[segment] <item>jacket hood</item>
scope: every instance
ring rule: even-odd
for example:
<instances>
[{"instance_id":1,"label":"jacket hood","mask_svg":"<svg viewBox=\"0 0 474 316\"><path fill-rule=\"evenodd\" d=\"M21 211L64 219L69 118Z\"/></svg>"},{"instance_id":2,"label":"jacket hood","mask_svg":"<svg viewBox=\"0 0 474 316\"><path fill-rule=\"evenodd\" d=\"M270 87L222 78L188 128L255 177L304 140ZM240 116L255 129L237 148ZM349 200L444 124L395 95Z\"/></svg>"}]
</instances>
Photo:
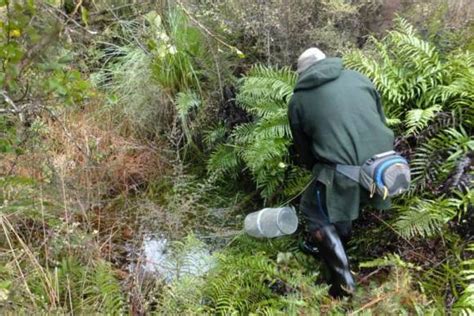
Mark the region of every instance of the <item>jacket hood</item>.
<instances>
[{"instance_id":1,"label":"jacket hood","mask_svg":"<svg viewBox=\"0 0 474 316\"><path fill-rule=\"evenodd\" d=\"M343 64L342 59L338 58L326 58L318 62L317 62L302 73L298 79L294 92L301 90L312 89L322 85L339 77L343 69Z\"/></svg>"}]
</instances>

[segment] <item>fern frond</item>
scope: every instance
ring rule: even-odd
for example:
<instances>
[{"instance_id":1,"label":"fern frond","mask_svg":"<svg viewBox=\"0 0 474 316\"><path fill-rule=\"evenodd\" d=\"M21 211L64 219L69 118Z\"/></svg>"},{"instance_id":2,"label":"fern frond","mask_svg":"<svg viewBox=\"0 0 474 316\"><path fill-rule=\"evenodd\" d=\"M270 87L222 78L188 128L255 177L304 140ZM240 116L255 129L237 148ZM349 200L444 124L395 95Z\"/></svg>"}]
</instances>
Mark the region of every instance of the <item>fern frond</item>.
<instances>
[{"instance_id":1,"label":"fern frond","mask_svg":"<svg viewBox=\"0 0 474 316\"><path fill-rule=\"evenodd\" d=\"M470 315L474 314L474 259L470 258L461 262L462 271L461 276L463 280L467 285L465 286L461 295L455 303L453 307L454 312L459 315ZM474 243L471 243L466 249L470 254L474 253Z\"/></svg>"},{"instance_id":2,"label":"fern frond","mask_svg":"<svg viewBox=\"0 0 474 316\"><path fill-rule=\"evenodd\" d=\"M193 108L199 107L201 103L201 101L197 94L193 91L187 91L185 92L181 92L177 93L175 103L178 114L180 118L185 119L187 116L190 110Z\"/></svg>"},{"instance_id":3,"label":"fern frond","mask_svg":"<svg viewBox=\"0 0 474 316\"><path fill-rule=\"evenodd\" d=\"M468 316L469 316L474 314L474 282L473 284L469 284L464 290L462 295L456 302L453 308L457 315Z\"/></svg>"},{"instance_id":4,"label":"fern frond","mask_svg":"<svg viewBox=\"0 0 474 316\"><path fill-rule=\"evenodd\" d=\"M209 173L216 177L221 176L225 174L236 176L236 170L239 166L240 162L238 155L238 149L234 146L226 144L220 144L217 148L211 155L207 163L207 168Z\"/></svg>"},{"instance_id":5,"label":"fern frond","mask_svg":"<svg viewBox=\"0 0 474 316\"><path fill-rule=\"evenodd\" d=\"M359 263L359 267L366 268L387 267L411 268L415 268L416 267L412 264L403 260L399 255L395 254L389 254L381 258L377 258L373 260Z\"/></svg>"},{"instance_id":6,"label":"fern frond","mask_svg":"<svg viewBox=\"0 0 474 316\"><path fill-rule=\"evenodd\" d=\"M430 184L436 184L445 179L448 175L456 166L456 162L466 154L474 149L474 137L469 135L461 126L457 129L451 128L443 131L417 148L413 158L410 163L413 177L413 184L419 189L423 190Z\"/></svg>"},{"instance_id":7,"label":"fern frond","mask_svg":"<svg viewBox=\"0 0 474 316\"><path fill-rule=\"evenodd\" d=\"M264 256L257 254L254 256L230 256L220 255L219 258L218 268L209 276L208 283L203 293L218 314L228 314L232 312L237 312L240 314L246 314L250 311L256 310L254 306L260 304L264 301L273 296L270 290L265 284L266 279L272 279L276 276L277 272L274 265Z\"/></svg>"},{"instance_id":8,"label":"fern frond","mask_svg":"<svg viewBox=\"0 0 474 316\"><path fill-rule=\"evenodd\" d=\"M380 41L373 38L369 39L375 47L375 56L367 56L358 51L354 51L345 57L345 65L361 72L372 80L381 94L385 112L387 116L394 119L406 116L406 112L412 110L420 110L409 115L408 119L423 115L421 110L431 108L431 113L435 105L439 105L444 110L456 109L468 113L472 119L473 90L474 78L472 65L474 56L471 52L454 55L446 60L442 59L435 46L419 37L412 26L404 19L397 18L395 29ZM409 133L416 132L417 128L409 126ZM432 116L427 111L424 115Z\"/></svg>"},{"instance_id":9,"label":"fern frond","mask_svg":"<svg viewBox=\"0 0 474 316\"><path fill-rule=\"evenodd\" d=\"M283 192L285 185L285 172L279 165L288 161L288 147L291 141L291 134L287 114L287 108L296 80L296 74L288 68L280 69L258 65L250 70L249 74L240 81L241 87L236 99L245 110L253 114L254 121L237 126L231 133L228 146L237 148L235 149L220 147L212 156L208 164L209 169L222 175L224 170L233 169L236 173L237 159L241 160L250 171L258 189L260 189L262 197L268 198L279 190Z\"/></svg>"},{"instance_id":10,"label":"fern frond","mask_svg":"<svg viewBox=\"0 0 474 316\"><path fill-rule=\"evenodd\" d=\"M286 156L289 143L289 139L280 138L274 137L276 138L267 138L261 139L253 143L248 145L246 149L242 153L242 158L246 163L249 168L253 171L257 171L262 168L266 167L269 163L279 159L278 163L282 161L281 158Z\"/></svg>"},{"instance_id":11,"label":"fern frond","mask_svg":"<svg viewBox=\"0 0 474 316\"><path fill-rule=\"evenodd\" d=\"M285 186L284 193L286 197L293 197L297 195L302 192L302 191L308 184L312 179L312 174L306 170L298 167L289 166L290 170L287 175L285 179Z\"/></svg>"},{"instance_id":12,"label":"fern frond","mask_svg":"<svg viewBox=\"0 0 474 316\"><path fill-rule=\"evenodd\" d=\"M441 111L442 109L440 105L435 105L425 109L417 109L409 110L406 115L406 124L407 128L406 133L408 135L413 133L417 133L426 127L427 127L429 122L435 117L437 113Z\"/></svg>"},{"instance_id":13,"label":"fern frond","mask_svg":"<svg viewBox=\"0 0 474 316\"><path fill-rule=\"evenodd\" d=\"M225 125L221 124L219 124L219 125L210 130L205 131L204 134L203 139L206 144L208 147L212 147L218 144L223 142L228 132L228 130Z\"/></svg>"},{"instance_id":14,"label":"fern frond","mask_svg":"<svg viewBox=\"0 0 474 316\"><path fill-rule=\"evenodd\" d=\"M399 215L395 224L395 228L403 237L410 238L417 236L424 237L429 237L441 231L443 225L456 216L458 209L460 205L460 201L456 199L443 199L431 200L416 198L414 198L404 205L397 207Z\"/></svg>"},{"instance_id":15,"label":"fern frond","mask_svg":"<svg viewBox=\"0 0 474 316\"><path fill-rule=\"evenodd\" d=\"M251 123L247 123L241 124L234 128L234 129L232 133L232 139L236 144L243 145L249 144L253 142L255 137L255 130L257 126L256 123L252 122Z\"/></svg>"},{"instance_id":16,"label":"fern frond","mask_svg":"<svg viewBox=\"0 0 474 316\"><path fill-rule=\"evenodd\" d=\"M289 101L289 99L293 93L293 89L297 79L297 74L288 67L278 68L271 67L260 65L256 65L250 70L248 75L243 78L242 94L252 94L257 98L260 96L264 98L270 97L275 100L284 100Z\"/></svg>"},{"instance_id":17,"label":"fern frond","mask_svg":"<svg viewBox=\"0 0 474 316\"><path fill-rule=\"evenodd\" d=\"M99 261L95 267L93 273L89 274L89 279L88 281L89 285L86 292L89 297L86 301L95 306L96 311L114 315L120 315L125 313L125 302L119 282L114 276L113 272L109 264L103 261Z\"/></svg>"},{"instance_id":18,"label":"fern frond","mask_svg":"<svg viewBox=\"0 0 474 316\"><path fill-rule=\"evenodd\" d=\"M274 138L282 138L291 139L291 132L288 120L286 110L281 110L275 113L274 115L263 118L257 123L254 131L255 135L255 140Z\"/></svg>"}]
</instances>

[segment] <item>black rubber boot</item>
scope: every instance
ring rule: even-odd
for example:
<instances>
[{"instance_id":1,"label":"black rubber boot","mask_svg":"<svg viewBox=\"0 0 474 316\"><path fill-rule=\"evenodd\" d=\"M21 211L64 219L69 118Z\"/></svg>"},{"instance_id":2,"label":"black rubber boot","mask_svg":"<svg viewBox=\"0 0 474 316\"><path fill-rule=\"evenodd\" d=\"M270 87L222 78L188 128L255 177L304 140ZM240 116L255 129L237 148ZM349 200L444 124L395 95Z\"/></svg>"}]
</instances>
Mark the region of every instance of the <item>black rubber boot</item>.
<instances>
[{"instance_id":1,"label":"black rubber boot","mask_svg":"<svg viewBox=\"0 0 474 316\"><path fill-rule=\"evenodd\" d=\"M300 250L306 254L311 255L317 259L319 258L319 250L317 247L317 245L310 240L308 239L302 239L304 240L300 241L299 246Z\"/></svg>"},{"instance_id":2,"label":"black rubber boot","mask_svg":"<svg viewBox=\"0 0 474 316\"><path fill-rule=\"evenodd\" d=\"M352 236L352 223L350 222L337 222L333 224L335 225L336 231L341 240L345 250L349 249L348 248L348 244Z\"/></svg>"},{"instance_id":3,"label":"black rubber boot","mask_svg":"<svg viewBox=\"0 0 474 316\"><path fill-rule=\"evenodd\" d=\"M338 297L351 295L355 289L355 282L351 273L347 256L342 242L337 233L336 228L332 225L330 225L316 231L312 234L313 240L316 241L320 254L319 256L324 260L330 271L331 277L330 281L331 285L329 292L330 295L334 297Z\"/></svg>"}]
</instances>

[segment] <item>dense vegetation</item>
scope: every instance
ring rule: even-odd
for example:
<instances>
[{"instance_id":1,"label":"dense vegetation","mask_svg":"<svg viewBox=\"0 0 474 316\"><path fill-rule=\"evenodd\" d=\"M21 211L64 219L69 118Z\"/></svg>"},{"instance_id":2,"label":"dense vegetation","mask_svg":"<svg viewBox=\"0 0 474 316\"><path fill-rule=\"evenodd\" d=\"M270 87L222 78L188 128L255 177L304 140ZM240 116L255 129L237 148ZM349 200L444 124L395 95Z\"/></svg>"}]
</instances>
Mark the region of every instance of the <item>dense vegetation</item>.
<instances>
[{"instance_id":1,"label":"dense vegetation","mask_svg":"<svg viewBox=\"0 0 474 316\"><path fill-rule=\"evenodd\" d=\"M0 154L0 263L0 306L2 313L225 314L311 315L324 313L345 314L474 314L474 216L473 201L474 43L471 5L457 6L455 1L417 1L392 7L394 2L325 0L277 1L170 1L148 2L118 0L96 1L38 1L0 0ZM348 251L360 286L352 299L335 300L328 297L323 266L297 249L302 233L271 240L252 239L241 232L244 215L265 206L297 204L297 197L310 180L310 174L291 164L287 153L292 140L285 111L297 77L292 67L299 53L309 45L317 45L332 55L343 56L346 67L365 73L379 89L389 124L397 135L395 147L410 161L414 178L411 190L396 200L391 211L364 210ZM142 240L161 233L171 241L170 251L182 267L193 249L211 249L213 264L205 275L183 274L171 281L143 272Z\"/></svg>"}]
</instances>

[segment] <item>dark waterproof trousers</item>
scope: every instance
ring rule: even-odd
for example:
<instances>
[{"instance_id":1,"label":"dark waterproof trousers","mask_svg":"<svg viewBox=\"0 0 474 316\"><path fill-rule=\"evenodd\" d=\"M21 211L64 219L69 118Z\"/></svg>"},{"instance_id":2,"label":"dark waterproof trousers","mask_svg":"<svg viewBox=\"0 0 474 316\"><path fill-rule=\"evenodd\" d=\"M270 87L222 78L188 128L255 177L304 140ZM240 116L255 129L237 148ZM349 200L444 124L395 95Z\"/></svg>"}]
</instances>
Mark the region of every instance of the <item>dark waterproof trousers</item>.
<instances>
[{"instance_id":1,"label":"dark waterproof trousers","mask_svg":"<svg viewBox=\"0 0 474 316\"><path fill-rule=\"evenodd\" d=\"M300 205L300 208L307 231L311 233L331 224L335 226L340 238L345 241L350 238L352 230L352 221L347 221L332 223L329 220L326 202L325 185L322 183L317 181L313 181L303 194Z\"/></svg>"}]
</instances>

